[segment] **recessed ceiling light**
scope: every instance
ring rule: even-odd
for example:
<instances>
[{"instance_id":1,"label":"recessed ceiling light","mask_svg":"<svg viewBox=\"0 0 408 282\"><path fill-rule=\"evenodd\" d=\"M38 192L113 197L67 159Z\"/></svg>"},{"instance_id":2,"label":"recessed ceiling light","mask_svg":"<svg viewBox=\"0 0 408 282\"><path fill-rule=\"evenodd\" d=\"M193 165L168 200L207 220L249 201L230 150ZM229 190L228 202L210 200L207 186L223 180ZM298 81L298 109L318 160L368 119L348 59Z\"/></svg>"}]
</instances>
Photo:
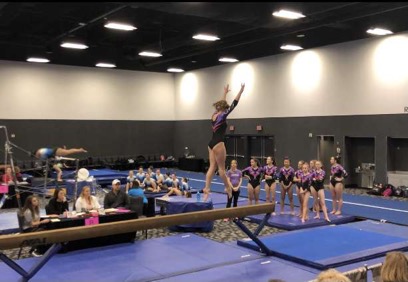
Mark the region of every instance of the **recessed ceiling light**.
<instances>
[{"instance_id":1,"label":"recessed ceiling light","mask_svg":"<svg viewBox=\"0 0 408 282\"><path fill-rule=\"evenodd\" d=\"M297 37L302 38L306 36L303 34L298 34Z\"/></svg>"},{"instance_id":2,"label":"recessed ceiling light","mask_svg":"<svg viewBox=\"0 0 408 282\"><path fill-rule=\"evenodd\" d=\"M116 66L116 65L108 63L98 63L97 62L96 67L109 68L115 68Z\"/></svg>"},{"instance_id":3,"label":"recessed ceiling light","mask_svg":"<svg viewBox=\"0 0 408 282\"><path fill-rule=\"evenodd\" d=\"M112 22L110 22L106 24L105 23L104 27L112 29L127 31L131 31L137 29L137 28L131 25L126 24L122 23Z\"/></svg>"},{"instance_id":4,"label":"recessed ceiling light","mask_svg":"<svg viewBox=\"0 0 408 282\"><path fill-rule=\"evenodd\" d=\"M295 51L303 49L302 47L294 45L284 45L280 47L280 48L284 50Z\"/></svg>"},{"instance_id":5,"label":"recessed ceiling light","mask_svg":"<svg viewBox=\"0 0 408 282\"><path fill-rule=\"evenodd\" d=\"M393 32L392 31L380 28L375 28L367 30L367 33L375 35L384 35L393 34Z\"/></svg>"},{"instance_id":6,"label":"recessed ceiling light","mask_svg":"<svg viewBox=\"0 0 408 282\"><path fill-rule=\"evenodd\" d=\"M217 37L217 36L205 34L197 34L192 37L193 39L209 41L214 41L219 40L221 39Z\"/></svg>"},{"instance_id":7,"label":"recessed ceiling light","mask_svg":"<svg viewBox=\"0 0 408 282\"><path fill-rule=\"evenodd\" d=\"M238 62L238 60L234 58L231 58L223 57L218 60L221 62L230 62L228 63Z\"/></svg>"},{"instance_id":8,"label":"recessed ceiling light","mask_svg":"<svg viewBox=\"0 0 408 282\"><path fill-rule=\"evenodd\" d=\"M147 51L144 51L138 54L141 56L154 57L159 57L163 56L159 53Z\"/></svg>"},{"instance_id":9,"label":"recessed ceiling light","mask_svg":"<svg viewBox=\"0 0 408 282\"><path fill-rule=\"evenodd\" d=\"M78 49L87 49L88 47L88 46L83 44L70 42L65 42L60 45L60 46L65 48Z\"/></svg>"},{"instance_id":10,"label":"recessed ceiling light","mask_svg":"<svg viewBox=\"0 0 408 282\"><path fill-rule=\"evenodd\" d=\"M173 72L177 73L184 72L184 70L182 69L174 68L170 68L166 70L169 72Z\"/></svg>"},{"instance_id":11,"label":"recessed ceiling light","mask_svg":"<svg viewBox=\"0 0 408 282\"><path fill-rule=\"evenodd\" d=\"M49 60L45 58L31 57L26 59L28 60L26 61L31 62L42 63L46 63L50 62Z\"/></svg>"},{"instance_id":12,"label":"recessed ceiling light","mask_svg":"<svg viewBox=\"0 0 408 282\"><path fill-rule=\"evenodd\" d=\"M284 11L283 9L273 13L273 16L289 19L297 19L305 17L303 14L296 12L285 10Z\"/></svg>"}]
</instances>

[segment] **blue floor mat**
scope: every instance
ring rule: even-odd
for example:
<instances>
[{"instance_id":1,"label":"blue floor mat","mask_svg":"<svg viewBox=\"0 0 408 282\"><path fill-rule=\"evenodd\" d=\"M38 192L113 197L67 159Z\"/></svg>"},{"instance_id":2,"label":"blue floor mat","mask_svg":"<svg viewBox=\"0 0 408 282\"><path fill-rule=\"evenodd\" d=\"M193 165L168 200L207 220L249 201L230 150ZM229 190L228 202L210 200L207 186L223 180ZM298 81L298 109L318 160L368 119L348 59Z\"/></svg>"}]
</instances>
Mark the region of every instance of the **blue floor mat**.
<instances>
[{"instance_id":1,"label":"blue floor mat","mask_svg":"<svg viewBox=\"0 0 408 282\"><path fill-rule=\"evenodd\" d=\"M331 226L308 229L261 237L261 241L278 257L320 269L336 267L381 256L390 251L397 250L408 250L408 240L404 238L392 236L350 227L343 225L338 226ZM257 250L260 248L251 240L239 240L238 245Z\"/></svg>"}]
</instances>

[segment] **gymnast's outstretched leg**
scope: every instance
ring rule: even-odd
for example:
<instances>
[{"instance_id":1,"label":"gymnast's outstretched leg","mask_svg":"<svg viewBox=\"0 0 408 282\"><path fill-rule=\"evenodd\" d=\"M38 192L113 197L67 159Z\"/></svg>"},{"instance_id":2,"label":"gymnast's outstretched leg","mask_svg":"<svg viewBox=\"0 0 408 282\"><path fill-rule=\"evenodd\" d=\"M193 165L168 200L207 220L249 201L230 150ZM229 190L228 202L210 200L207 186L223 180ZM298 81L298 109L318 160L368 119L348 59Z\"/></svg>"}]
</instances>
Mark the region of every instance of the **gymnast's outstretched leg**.
<instances>
[{"instance_id":1,"label":"gymnast's outstretched leg","mask_svg":"<svg viewBox=\"0 0 408 282\"><path fill-rule=\"evenodd\" d=\"M206 182L204 190L203 188L204 196L204 201L207 199L208 195L209 191L210 193L211 184L217 165L215 157L213 150L208 147L209 157L210 164L206 175Z\"/></svg>"},{"instance_id":2,"label":"gymnast's outstretched leg","mask_svg":"<svg viewBox=\"0 0 408 282\"><path fill-rule=\"evenodd\" d=\"M225 168L226 154L226 150L224 142L220 142L213 148L214 154L218 168L219 177L220 176L224 183L225 188L229 198L233 197L232 196L232 189L229 185L228 180L226 174Z\"/></svg>"},{"instance_id":3,"label":"gymnast's outstretched leg","mask_svg":"<svg viewBox=\"0 0 408 282\"><path fill-rule=\"evenodd\" d=\"M87 151L85 149L81 148L73 148L69 149L63 148L57 148L55 155L57 156L61 156L62 157L67 156L72 154L81 153L86 153Z\"/></svg>"}]
</instances>

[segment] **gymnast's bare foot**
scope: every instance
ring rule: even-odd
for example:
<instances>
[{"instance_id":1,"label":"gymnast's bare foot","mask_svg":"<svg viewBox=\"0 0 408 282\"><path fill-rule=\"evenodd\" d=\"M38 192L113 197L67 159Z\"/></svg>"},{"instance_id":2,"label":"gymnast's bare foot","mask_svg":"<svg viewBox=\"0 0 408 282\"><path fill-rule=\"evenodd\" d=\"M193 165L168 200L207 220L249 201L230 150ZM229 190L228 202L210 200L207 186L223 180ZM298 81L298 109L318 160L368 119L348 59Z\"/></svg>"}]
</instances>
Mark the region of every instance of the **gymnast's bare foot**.
<instances>
[{"instance_id":1,"label":"gymnast's bare foot","mask_svg":"<svg viewBox=\"0 0 408 282\"><path fill-rule=\"evenodd\" d=\"M331 214L335 214L336 212L336 210L334 210L329 213Z\"/></svg>"},{"instance_id":2,"label":"gymnast's bare foot","mask_svg":"<svg viewBox=\"0 0 408 282\"><path fill-rule=\"evenodd\" d=\"M317 215L313 218L316 219L320 219L320 217L321 216Z\"/></svg>"},{"instance_id":3,"label":"gymnast's bare foot","mask_svg":"<svg viewBox=\"0 0 408 282\"><path fill-rule=\"evenodd\" d=\"M80 148L80 151L84 153L85 153L89 152L83 148Z\"/></svg>"},{"instance_id":4,"label":"gymnast's bare foot","mask_svg":"<svg viewBox=\"0 0 408 282\"><path fill-rule=\"evenodd\" d=\"M341 211L338 211L334 214L337 215L341 215Z\"/></svg>"},{"instance_id":5,"label":"gymnast's bare foot","mask_svg":"<svg viewBox=\"0 0 408 282\"><path fill-rule=\"evenodd\" d=\"M330 222L332 221L328 218L326 218L324 219L328 222Z\"/></svg>"}]
</instances>

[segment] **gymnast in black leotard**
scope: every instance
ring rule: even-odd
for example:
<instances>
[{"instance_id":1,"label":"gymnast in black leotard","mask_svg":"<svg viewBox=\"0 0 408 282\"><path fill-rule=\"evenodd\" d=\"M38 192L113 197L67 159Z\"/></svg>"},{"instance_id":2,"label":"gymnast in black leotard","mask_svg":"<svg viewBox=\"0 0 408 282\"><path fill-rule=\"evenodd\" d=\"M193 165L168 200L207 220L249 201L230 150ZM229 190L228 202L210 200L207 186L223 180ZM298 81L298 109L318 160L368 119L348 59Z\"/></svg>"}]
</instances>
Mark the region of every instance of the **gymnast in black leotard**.
<instances>
[{"instance_id":1,"label":"gymnast in black leotard","mask_svg":"<svg viewBox=\"0 0 408 282\"><path fill-rule=\"evenodd\" d=\"M247 187L248 191L248 199L249 205L253 205L252 204L253 199L255 199L255 204L259 204L260 184L263 177L263 168L259 166L259 161L255 159L251 159L250 162L251 165L243 170L242 171L243 176L247 178L248 179L248 183Z\"/></svg>"},{"instance_id":2,"label":"gymnast in black leotard","mask_svg":"<svg viewBox=\"0 0 408 282\"><path fill-rule=\"evenodd\" d=\"M208 145L209 157L210 165L206 177L206 182L204 190L203 188L204 196L204 202L208 197L210 191L212 178L213 178L216 168L218 168L218 172L223 181L229 198L232 196L232 192L231 187L229 187L228 181L225 170L226 150L224 142L225 133L227 126L226 120L228 116L233 110L237 105L244 90L246 84L241 84L241 88L239 92L236 96L230 107L226 100L226 95L230 90L228 84L224 89L223 99L213 104L216 110L212 117L212 127L213 135L211 140Z\"/></svg>"}]
</instances>

